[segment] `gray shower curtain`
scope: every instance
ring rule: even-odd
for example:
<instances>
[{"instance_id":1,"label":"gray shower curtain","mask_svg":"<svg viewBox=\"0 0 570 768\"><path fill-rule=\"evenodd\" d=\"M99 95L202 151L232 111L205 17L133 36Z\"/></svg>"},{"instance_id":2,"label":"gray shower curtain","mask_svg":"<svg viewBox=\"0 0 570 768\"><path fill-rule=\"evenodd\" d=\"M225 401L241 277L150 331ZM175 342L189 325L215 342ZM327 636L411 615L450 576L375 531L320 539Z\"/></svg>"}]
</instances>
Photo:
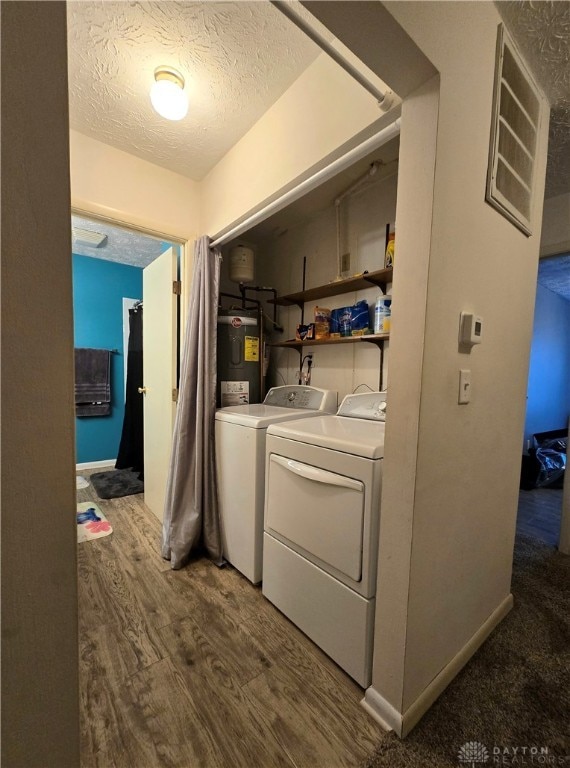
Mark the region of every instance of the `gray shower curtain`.
<instances>
[{"instance_id":1,"label":"gray shower curtain","mask_svg":"<svg viewBox=\"0 0 570 768\"><path fill-rule=\"evenodd\" d=\"M193 277L181 363L179 393L174 429L173 442L164 513L162 556L171 561L172 569L179 569L186 563L192 550L203 546L212 560L218 564L223 563L215 471L214 430L216 384L216 349L217 315L221 253L210 247L210 239L205 236L195 242Z\"/></svg>"}]
</instances>

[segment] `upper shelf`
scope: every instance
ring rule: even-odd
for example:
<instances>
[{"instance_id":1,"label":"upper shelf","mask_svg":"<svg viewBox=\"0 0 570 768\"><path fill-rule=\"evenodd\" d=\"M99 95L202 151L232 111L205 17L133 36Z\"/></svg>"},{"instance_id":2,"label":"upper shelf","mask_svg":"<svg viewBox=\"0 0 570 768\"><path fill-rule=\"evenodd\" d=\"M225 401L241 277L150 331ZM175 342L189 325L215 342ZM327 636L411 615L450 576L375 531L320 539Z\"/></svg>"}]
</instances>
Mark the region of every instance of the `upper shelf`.
<instances>
[{"instance_id":1,"label":"upper shelf","mask_svg":"<svg viewBox=\"0 0 570 768\"><path fill-rule=\"evenodd\" d=\"M363 273L362 275L332 282L328 284L279 297L275 300L270 300L270 303L276 303L277 305L286 306L296 305L301 306L306 302L322 299L328 297L365 289L375 286L380 287L385 290L388 283L392 282L393 268L389 268L371 272Z\"/></svg>"}]
</instances>

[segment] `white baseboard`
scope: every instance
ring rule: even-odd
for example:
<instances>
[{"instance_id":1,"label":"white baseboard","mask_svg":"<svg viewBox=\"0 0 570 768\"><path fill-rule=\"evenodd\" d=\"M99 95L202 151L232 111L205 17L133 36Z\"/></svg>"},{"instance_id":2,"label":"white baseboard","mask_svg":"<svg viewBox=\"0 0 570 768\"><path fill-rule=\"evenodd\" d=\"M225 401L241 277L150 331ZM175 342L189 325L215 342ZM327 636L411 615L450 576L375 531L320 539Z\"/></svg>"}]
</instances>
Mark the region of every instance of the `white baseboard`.
<instances>
[{"instance_id":1,"label":"white baseboard","mask_svg":"<svg viewBox=\"0 0 570 768\"><path fill-rule=\"evenodd\" d=\"M371 686L365 691L365 697L360 701L361 705L382 728L388 732L394 730L399 736L399 725L401 721L401 717L399 712ZM395 728L394 724L398 725Z\"/></svg>"},{"instance_id":2,"label":"white baseboard","mask_svg":"<svg viewBox=\"0 0 570 768\"><path fill-rule=\"evenodd\" d=\"M79 463L76 464L76 470L79 471L87 469L94 469L102 467L108 467L110 466L114 468L116 462L116 458L106 460L89 462Z\"/></svg>"},{"instance_id":3,"label":"white baseboard","mask_svg":"<svg viewBox=\"0 0 570 768\"><path fill-rule=\"evenodd\" d=\"M366 711L386 730L393 730L402 738L407 735L479 648L493 630L508 613L513 605L513 597L510 593L499 605L466 644L456 655L439 673L406 711L402 714L391 704L372 686L367 689L361 704Z\"/></svg>"}]
</instances>

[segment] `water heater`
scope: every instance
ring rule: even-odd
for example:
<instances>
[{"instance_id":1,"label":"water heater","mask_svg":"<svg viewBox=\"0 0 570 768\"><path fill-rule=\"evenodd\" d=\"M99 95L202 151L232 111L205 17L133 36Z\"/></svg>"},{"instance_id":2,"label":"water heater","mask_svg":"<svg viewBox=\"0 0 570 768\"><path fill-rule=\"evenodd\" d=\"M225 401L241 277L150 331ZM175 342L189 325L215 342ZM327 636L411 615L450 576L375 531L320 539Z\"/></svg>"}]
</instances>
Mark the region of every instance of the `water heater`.
<instances>
[{"instance_id":1,"label":"water heater","mask_svg":"<svg viewBox=\"0 0 570 768\"><path fill-rule=\"evenodd\" d=\"M257 309L220 309L218 310L217 329L217 406L221 407L262 402L262 345L260 317Z\"/></svg>"}]
</instances>

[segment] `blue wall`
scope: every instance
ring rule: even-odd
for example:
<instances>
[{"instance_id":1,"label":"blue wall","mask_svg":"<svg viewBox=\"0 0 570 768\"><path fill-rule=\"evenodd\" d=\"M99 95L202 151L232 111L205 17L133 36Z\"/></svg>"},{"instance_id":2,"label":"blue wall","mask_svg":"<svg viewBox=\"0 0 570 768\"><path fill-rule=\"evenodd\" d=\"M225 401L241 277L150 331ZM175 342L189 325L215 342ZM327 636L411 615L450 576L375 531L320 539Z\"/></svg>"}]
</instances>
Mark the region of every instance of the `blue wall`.
<instances>
[{"instance_id":1,"label":"blue wall","mask_svg":"<svg viewBox=\"0 0 570 768\"><path fill-rule=\"evenodd\" d=\"M122 297L138 299L142 297L142 269L107 261L73 254L73 282L75 346L111 349L118 349L120 353L111 355L111 399L112 411L111 416L76 418L76 463L115 459L118 453L124 414L124 356L128 351L123 349Z\"/></svg>"},{"instance_id":2,"label":"blue wall","mask_svg":"<svg viewBox=\"0 0 570 768\"><path fill-rule=\"evenodd\" d=\"M551 291L539 284L537 288L527 396L527 408L525 430L525 441L534 433L563 428L567 426L570 409L570 303Z\"/></svg>"}]
</instances>

